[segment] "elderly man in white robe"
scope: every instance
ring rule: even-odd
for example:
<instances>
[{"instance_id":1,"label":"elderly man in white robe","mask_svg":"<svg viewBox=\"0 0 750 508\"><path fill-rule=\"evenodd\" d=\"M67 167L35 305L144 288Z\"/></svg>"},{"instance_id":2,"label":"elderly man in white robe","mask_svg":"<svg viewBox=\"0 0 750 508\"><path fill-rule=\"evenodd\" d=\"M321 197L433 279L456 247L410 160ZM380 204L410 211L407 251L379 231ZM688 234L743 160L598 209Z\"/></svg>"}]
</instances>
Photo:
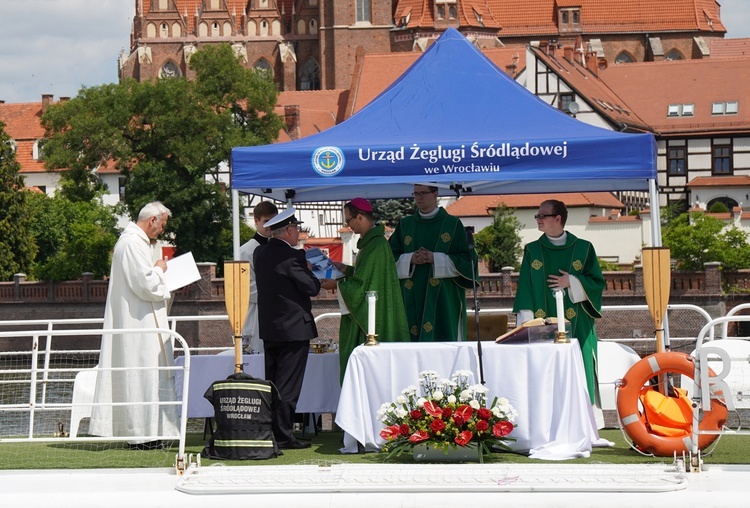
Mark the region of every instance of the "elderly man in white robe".
<instances>
[{"instance_id":1,"label":"elderly man in white robe","mask_svg":"<svg viewBox=\"0 0 750 508\"><path fill-rule=\"evenodd\" d=\"M94 402L106 404L93 407L89 434L100 436L133 437L128 443L133 449L151 449L164 447L162 441L154 438L166 435L175 436L178 430L178 417L177 406L156 404L134 405L108 405L114 403L166 402L175 400L173 373L158 368L173 365L173 347L171 338L154 333L132 334L102 334L99 368L105 369L98 372ZM152 244L164 230L171 213L161 202L152 202L142 208L135 223L129 223L115 245L104 318L104 329L151 328L168 328L167 305L170 295L163 279L168 266L160 257L155 261ZM110 368L127 370L105 370Z\"/></svg>"}]
</instances>

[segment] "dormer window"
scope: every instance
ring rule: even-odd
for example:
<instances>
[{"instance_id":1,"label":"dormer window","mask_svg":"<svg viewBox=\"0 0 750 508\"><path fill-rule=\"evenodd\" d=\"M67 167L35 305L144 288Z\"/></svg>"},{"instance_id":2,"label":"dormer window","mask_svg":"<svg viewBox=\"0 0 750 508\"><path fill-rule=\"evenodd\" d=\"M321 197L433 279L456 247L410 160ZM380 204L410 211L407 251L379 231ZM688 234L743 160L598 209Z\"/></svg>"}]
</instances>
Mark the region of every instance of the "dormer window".
<instances>
[{"instance_id":1,"label":"dormer window","mask_svg":"<svg viewBox=\"0 0 750 508\"><path fill-rule=\"evenodd\" d=\"M581 23L581 11L580 7L567 7L558 9L558 21L560 33L569 32L582 32Z\"/></svg>"},{"instance_id":2,"label":"dormer window","mask_svg":"<svg viewBox=\"0 0 750 508\"><path fill-rule=\"evenodd\" d=\"M475 17L479 25L483 27L484 26L483 22L483 18L482 15L475 10L473 10Z\"/></svg>"},{"instance_id":3,"label":"dormer window","mask_svg":"<svg viewBox=\"0 0 750 508\"><path fill-rule=\"evenodd\" d=\"M447 19L456 19L457 12L456 7L457 0L435 0L435 17L440 20Z\"/></svg>"},{"instance_id":4,"label":"dormer window","mask_svg":"<svg viewBox=\"0 0 750 508\"><path fill-rule=\"evenodd\" d=\"M17 151L17 142L13 139L9 139L5 142L10 146L11 152L15 154Z\"/></svg>"},{"instance_id":5,"label":"dormer window","mask_svg":"<svg viewBox=\"0 0 750 508\"><path fill-rule=\"evenodd\" d=\"M34 143L32 150L32 156L33 160L41 161L44 157L43 150L44 139L37 139Z\"/></svg>"}]
</instances>

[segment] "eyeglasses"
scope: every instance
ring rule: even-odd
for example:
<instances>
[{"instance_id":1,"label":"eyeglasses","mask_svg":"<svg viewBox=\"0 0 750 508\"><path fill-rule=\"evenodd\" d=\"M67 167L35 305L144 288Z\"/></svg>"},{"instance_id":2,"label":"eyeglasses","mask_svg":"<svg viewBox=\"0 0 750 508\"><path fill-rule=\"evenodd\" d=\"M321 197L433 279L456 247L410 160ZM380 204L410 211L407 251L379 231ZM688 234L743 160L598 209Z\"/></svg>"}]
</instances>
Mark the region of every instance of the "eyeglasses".
<instances>
[{"instance_id":1,"label":"eyeglasses","mask_svg":"<svg viewBox=\"0 0 750 508\"><path fill-rule=\"evenodd\" d=\"M542 220L548 217L555 217L559 214L548 214L540 213L542 214L538 214L534 215L534 218L537 220Z\"/></svg>"},{"instance_id":2,"label":"eyeglasses","mask_svg":"<svg viewBox=\"0 0 750 508\"><path fill-rule=\"evenodd\" d=\"M434 193L435 191L416 191L412 193L412 196L416 198L421 197Z\"/></svg>"},{"instance_id":3,"label":"eyeglasses","mask_svg":"<svg viewBox=\"0 0 750 508\"><path fill-rule=\"evenodd\" d=\"M299 226L292 224L291 224L286 227L288 228L292 228L298 232L302 232L302 228Z\"/></svg>"},{"instance_id":4,"label":"eyeglasses","mask_svg":"<svg viewBox=\"0 0 750 508\"><path fill-rule=\"evenodd\" d=\"M348 218L345 218L345 225L349 226L350 221L356 218L358 214Z\"/></svg>"}]
</instances>

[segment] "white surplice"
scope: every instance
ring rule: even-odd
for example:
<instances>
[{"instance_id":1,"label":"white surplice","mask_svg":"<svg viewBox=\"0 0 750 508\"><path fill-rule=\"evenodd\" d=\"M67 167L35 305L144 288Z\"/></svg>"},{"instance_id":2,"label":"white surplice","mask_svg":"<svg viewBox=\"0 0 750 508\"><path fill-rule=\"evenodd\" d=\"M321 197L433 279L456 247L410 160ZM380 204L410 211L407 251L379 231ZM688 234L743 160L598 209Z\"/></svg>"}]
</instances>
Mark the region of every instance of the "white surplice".
<instances>
[{"instance_id":1,"label":"white surplice","mask_svg":"<svg viewBox=\"0 0 750 508\"><path fill-rule=\"evenodd\" d=\"M168 328L167 305L170 295L164 283L164 274L161 268L154 266L154 259L148 236L140 227L130 222L121 235L114 249L111 273L104 317L103 329L146 328ZM135 334L111 334L103 333L99 366L103 368L125 368L129 370L111 371L106 370L98 372L94 403L175 401L174 376L168 371L157 371L157 367L172 366L174 359L172 338L153 333ZM178 428L178 406L139 405L135 406L94 406L90 426L90 434L110 437L176 435ZM135 367L149 367L153 370L130 370ZM132 444L150 439L133 439Z\"/></svg>"},{"instance_id":2,"label":"white surplice","mask_svg":"<svg viewBox=\"0 0 750 508\"><path fill-rule=\"evenodd\" d=\"M264 345L259 335L258 312L258 295L255 277L253 255L255 250L260 244L254 237L240 247L240 259L250 263L250 268L249 272L250 280L250 289L249 302L246 316L241 333L243 338L243 346L249 346L252 351L256 353L264 353Z\"/></svg>"}]
</instances>

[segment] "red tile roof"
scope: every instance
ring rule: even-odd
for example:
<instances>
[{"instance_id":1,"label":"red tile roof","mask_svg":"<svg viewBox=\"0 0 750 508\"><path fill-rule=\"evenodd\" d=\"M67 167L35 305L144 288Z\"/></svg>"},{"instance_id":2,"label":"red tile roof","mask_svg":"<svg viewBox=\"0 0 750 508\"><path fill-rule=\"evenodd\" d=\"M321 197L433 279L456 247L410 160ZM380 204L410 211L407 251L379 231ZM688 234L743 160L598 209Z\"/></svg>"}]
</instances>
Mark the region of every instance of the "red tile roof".
<instances>
[{"instance_id":1,"label":"red tile roof","mask_svg":"<svg viewBox=\"0 0 750 508\"><path fill-rule=\"evenodd\" d=\"M727 31L719 18L717 4L712 0L583 0L577 2L549 0L488 0L487 4L498 20L502 28L499 36L523 36L531 34L544 35L558 35L556 7L572 7L581 6L581 29L585 34L608 33L640 33L682 31L712 31L723 33Z\"/></svg>"},{"instance_id":2,"label":"red tile roof","mask_svg":"<svg viewBox=\"0 0 750 508\"><path fill-rule=\"evenodd\" d=\"M737 85L741 83L750 83L750 58L740 59L736 58L669 61L611 65L605 70L599 72L600 79L632 110L658 134L663 136L708 133L746 133L750 125L750 88ZM738 113L730 115L712 115L713 102L734 102L740 102ZM667 117L668 105L694 104L694 116Z\"/></svg>"},{"instance_id":3,"label":"red tile roof","mask_svg":"<svg viewBox=\"0 0 750 508\"><path fill-rule=\"evenodd\" d=\"M750 38L720 39L712 38L709 43L710 53L710 58L725 58L750 57Z\"/></svg>"},{"instance_id":4,"label":"red tile roof","mask_svg":"<svg viewBox=\"0 0 750 508\"><path fill-rule=\"evenodd\" d=\"M638 130L649 130L647 123L601 79L597 73L592 72L574 58L570 59L566 58L564 48L556 49L554 53L538 48L530 48L535 56L557 72L568 85L583 98L585 98L591 107L605 117L610 119L615 125L625 125Z\"/></svg>"},{"instance_id":5,"label":"red tile roof","mask_svg":"<svg viewBox=\"0 0 750 508\"><path fill-rule=\"evenodd\" d=\"M284 106L295 105L300 107L301 136L305 137L325 130L343 121L345 109L349 94L349 90L323 90L319 91L285 91L280 93L278 97L275 112L284 117ZM285 131L281 131L277 142L282 142L292 140Z\"/></svg>"},{"instance_id":6,"label":"red tile roof","mask_svg":"<svg viewBox=\"0 0 750 508\"><path fill-rule=\"evenodd\" d=\"M530 209L538 208L543 201L550 199L556 199L564 202L568 208L589 207L596 207L621 209L625 207L613 194L606 192L595 192L591 193L529 194L470 196L463 196L446 208L451 214L460 217L485 216L492 215L494 209L503 204L510 208L519 209Z\"/></svg>"},{"instance_id":7,"label":"red tile roof","mask_svg":"<svg viewBox=\"0 0 750 508\"><path fill-rule=\"evenodd\" d=\"M697 177L688 182L687 187L693 188L708 187L750 186L750 176L746 175L739 175L735 176L721 176Z\"/></svg>"},{"instance_id":8,"label":"red tile roof","mask_svg":"<svg viewBox=\"0 0 750 508\"><path fill-rule=\"evenodd\" d=\"M356 80L352 89L353 100L351 109L347 112L347 116L351 116L368 104L400 77L422 54L417 52L405 52L403 53L375 54L365 54L360 74ZM516 73L525 68L525 48L519 47L496 48L482 50L482 53L486 56L502 70L506 71L509 66L515 66Z\"/></svg>"},{"instance_id":9,"label":"red tile roof","mask_svg":"<svg viewBox=\"0 0 750 508\"><path fill-rule=\"evenodd\" d=\"M36 141L44 137L45 131L40 124L40 118L42 114L42 101L32 103L24 103L0 104L0 121L5 124L5 132L17 143L16 160L21 166L21 173L45 172L43 161L33 159L33 147Z\"/></svg>"}]
</instances>

